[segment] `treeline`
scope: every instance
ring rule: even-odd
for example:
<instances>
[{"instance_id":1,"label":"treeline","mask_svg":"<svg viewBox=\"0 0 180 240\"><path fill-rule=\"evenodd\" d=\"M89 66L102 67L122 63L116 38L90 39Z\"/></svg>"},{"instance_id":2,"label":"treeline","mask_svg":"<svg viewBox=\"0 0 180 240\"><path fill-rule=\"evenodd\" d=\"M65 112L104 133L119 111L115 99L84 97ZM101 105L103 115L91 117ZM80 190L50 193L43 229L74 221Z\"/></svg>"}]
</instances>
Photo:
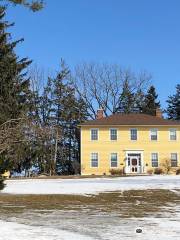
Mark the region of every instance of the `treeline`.
<instances>
[{"instance_id":1,"label":"treeline","mask_svg":"<svg viewBox=\"0 0 180 240\"><path fill-rule=\"evenodd\" d=\"M21 59L16 55L15 50L16 46L24 40L13 41L7 30L13 25L4 20L6 8L1 6L0 9L0 174L9 169L13 172L20 172L24 171L27 173L34 171L50 175L61 174L78 174L80 171L80 132L78 124L89 119L95 119L97 109L102 108L106 116L117 113L124 113L137 112L155 115L155 110L161 107L155 87L151 85L151 76L146 72L135 73L128 69L124 69L118 65L91 63L83 63L71 70L62 60L59 71L54 75L52 74L47 75L43 73L37 68L30 67L32 61L26 58ZM166 112L168 118L180 120L180 86L178 84L175 95L169 97L167 101L168 105Z\"/></svg>"}]
</instances>

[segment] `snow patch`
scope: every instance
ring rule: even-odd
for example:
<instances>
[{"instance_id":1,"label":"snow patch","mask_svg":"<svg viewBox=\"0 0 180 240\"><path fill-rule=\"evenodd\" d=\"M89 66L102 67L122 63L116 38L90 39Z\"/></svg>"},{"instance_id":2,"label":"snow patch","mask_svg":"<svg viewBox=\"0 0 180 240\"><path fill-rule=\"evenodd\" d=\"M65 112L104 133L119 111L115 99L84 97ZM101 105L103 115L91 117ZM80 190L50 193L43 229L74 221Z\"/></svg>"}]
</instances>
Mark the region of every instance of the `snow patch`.
<instances>
[{"instance_id":1,"label":"snow patch","mask_svg":"<svg viewBox=\"0 0 180 240\"><path fill-rule=\"evenodd\" d=\"M39 179L11 180L7 180L5 189L1 191L2 193L15 194L73 194L78 195L97 194L101 192L121 191L134 190L159 189L180 190L180 176L140 176L138 177L130 177L108 178L104 178L68 179Z\"/></svg>"},{"instance_id":2,"label":"snow patch","mask_svg":"<svg viewBox=\"0 0 180 240\"><path fill-rule=\"evenodd\" d=\"M51 228L36 226L30 226L28 225L11 222L0 221L0 230L1 228L0 235L0 240L13 240L11 239L18 240L25 240L23 239L30 240L78 240L91 240L95 238L93 238L83 235L81 235L77 233L73 233L69 231L62 230Z\"/></svg>"}]
</instances>

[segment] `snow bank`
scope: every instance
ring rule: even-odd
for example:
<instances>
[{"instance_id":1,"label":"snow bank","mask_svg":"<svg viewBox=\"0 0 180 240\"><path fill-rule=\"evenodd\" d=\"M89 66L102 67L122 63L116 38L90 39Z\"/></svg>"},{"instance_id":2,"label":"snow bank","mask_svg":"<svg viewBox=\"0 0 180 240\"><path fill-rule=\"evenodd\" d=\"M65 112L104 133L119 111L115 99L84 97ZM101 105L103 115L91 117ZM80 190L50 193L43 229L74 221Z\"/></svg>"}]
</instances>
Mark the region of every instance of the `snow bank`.
<instances>
[{"instance_id":1,"label":"snow bank","mask_svg":"<svg viewBox=\"0 0 180 240\"><path fill-rule=\"evenodd\" d=\"M101 192L118 191L145 189L171 189L169 190L176 189L180 189L180 176L141 176L137 177L131 177L109 178L96 178L90 179L92 178L80 179L38 179L16 180L6 180L6 186L2 193L15 194L77 194L75 195L81 194L85 195L86 194L96 194Z\"/></svg>"}]
</instances>

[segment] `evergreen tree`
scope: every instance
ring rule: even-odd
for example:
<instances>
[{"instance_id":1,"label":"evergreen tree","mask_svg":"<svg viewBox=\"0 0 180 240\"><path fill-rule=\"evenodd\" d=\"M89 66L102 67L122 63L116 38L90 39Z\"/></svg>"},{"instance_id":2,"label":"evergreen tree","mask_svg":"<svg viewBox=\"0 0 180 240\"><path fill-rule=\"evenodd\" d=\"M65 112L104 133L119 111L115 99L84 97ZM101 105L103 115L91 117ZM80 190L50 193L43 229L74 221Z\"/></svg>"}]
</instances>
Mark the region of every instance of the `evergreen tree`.
<instances>
[{"instance_id":1,"label":"evergreen tree","mask_svg":"<svg viewBox=\"0 0 180 240\"><path fill-rule=\"evenodd\" d=\"M139 90L135 93L135 112L141 113L143 109L141 108L143 108L143 104L145 100L145 94L141 89Z\"/></svg>"},{"instance_id":2,"label":"evergreen tree","mask_svg":"<svg viewBox=\"0 0 180 240\"><path fill-rule=\"evenodd\" d=\"M170 98L167 100L168 106L166 111L169 119L180 120L180 85L179 83L176 87L176 93L173 95L168 97Z\"/></svg>"},{"instance_id":3,"label":"evergreen tree","mask_svg":"<svg viewBox=\"0 0 180 240\"><path fill-rule=\"evenodd\" d=\"M14 50L18 43L22 41L22 40L11 42L11 35L7 31L8 27L12 26L12 24L7 24L9 23L3 20L5 15L6 7L0 7L0 125L1 125L8 121L13 119L17 119L21 118L25 116L28 110L30 93L29 86L29 80L26 76L26 70L27 66L31 63L27 58L19 59ZM3 157L1 153L1 158L7 160L8 156L8 152L5 151ZM11 155L13 151L11 148ZM3 169L0 170L3 171Z\"/></svg>"},{"instance_id":4,"label":"evergreen tree","mask_svg":"<svg viewBox=\"0 0 180 240\"><path fill-rule=\"evenodd\" d=\"M24 6L28 8L34 12L38 11L42 9L44 4L43 3L44 1L43 0L39 1L40 0L35 1L23 0L0 0L2 1L12 3L14 5L20 5Z\"/></svg>"},{"instance_id":5,"label":"evergreen tree","mask_svg":"<svg viewBox=\"0 0 180 240\"><path fill-rule=\"evenodd\" d=\"M4 179L0 177L0 192L5 186Z\"/></svg>"},{"instance_id":6,"label":"evergreen tree","mask_svg":"<svg viewBox=\"0 0 180 240\"><path fill-rule=\"evenodd\" d=\"M69 69L62 62L61 69L55 77L49 77L40 96L34 90L33 96L31 113L30 114L33 124L33 129L36 125L35 135L31 137L31 154L33 154L35 161L33 161L34 165L38 167L40 173L55 174L70 174L77 173L80 162L80 132L76 125L86 119L87 112L84 101L76 96L75 89L68 79ZM27 161L25 165L29 165ZM32 141L34 138L34 144Z\"/></svg>"},{"instance_id":7,"label":"evergreen tree","mask_svg":"<svg viewBox=\"0 0 180 240\"><path fill-rule=\"evenodd\" d=\"M26 75L25 70L31 62L27 58L19 59L15 53L14 50L17 44L23 40L16 41L14 42L10 42L11 35L5 31L10 26L7 22L3 21L5 14L5 8L0 6L0 114L0 124L1 124L8 120L12 119L16 119L22 116L27 109L30 90L29 92L29 80L25 77Z\"/></svg>"},{"instance_id":8,"label":"evergreen tree","mask_svg":"<svg viewBox=\"0 0 180 240\"><path fill-rule=\"evenodd\" d=\"M58 171L65 174L73 174L75 171L74 167L76 163L80 161L79 151L80 147L80 141L79 132L77 127L77 123L78 124L86 119L87 113L84 101L82 99L78 99L75 93L75 90L73 86L67 79L69 73L69 69L62 63L61 65L62 69L55 79L53 80L54 84L54 96L53 100L54 106L54 113L56 125L61 128L61 139L58 143L57 154L57 159Z\"/></svg>"},{"instance_id":9,"label":"evergreen tree","mask_svg":"<svg viewBox=\"0 0 180 240\"><path fill-rule=\"evenodd\" d=\"M158 99L158 94L157 94L154 86L150 86L149 90L148 90L146 95L145 96L143 103L142 102L141 112L147 114L155 116L156 114L156 109L159 108L160 108L160 101L156 100Z\"/></svg>"},{"instance_id":10,"label":"evergreen tree","mask_svg":"<svg viewBox=\"0 0 180 240\"><path fill-rule=\"evenodd\" d=\"M135 96L133 92L132 92L128 83L128 81L125 81L122 91L121 95L120 95L118 107L116 111L116 112L125 113L127 114L128 113L134 112L135 108Z\"/></svg>"}]
</instances>

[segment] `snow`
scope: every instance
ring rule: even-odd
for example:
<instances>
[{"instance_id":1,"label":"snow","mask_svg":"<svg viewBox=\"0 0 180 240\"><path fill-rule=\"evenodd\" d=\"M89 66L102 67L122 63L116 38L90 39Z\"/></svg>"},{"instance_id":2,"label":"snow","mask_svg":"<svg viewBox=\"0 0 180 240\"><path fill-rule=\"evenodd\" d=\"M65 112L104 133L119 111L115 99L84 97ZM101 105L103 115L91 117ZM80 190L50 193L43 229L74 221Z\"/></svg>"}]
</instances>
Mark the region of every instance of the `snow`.
<instances>
[{"instance_id":1,"label":"snow","mask_svg":"<svg viewBox=\"0 0 180 240\"><path fill-rule=\"evenodd\" d=\"M0 230L1 228L0 235L0 240L25 240L23 239L30 240L78 240L92 240L93 238L86 236L81 235L77 233L73 233L69 231L62 230L40 226L30 226L13 222L10 222L0 221Z\"/></svg>"},{"instance_id":2,"label":"snow","mask_svg":"<svg viewBox=\"0 0 180 240\"><path fill-rule=\"evenodd\" d=\"M180 190L180 176L166 175L167 176L142 176L111 178L95 178L73 179L42 179L8 180L6 182L6 186L2 193L15 194L74 194L78 195L97 194L101 192L119 191L132 190L159 189Z\"/></svg>"},{"instance_id":3,"label":"snow","mask_svg":"<svg viewBox=\"0 0 180 240\"><path fill-rule=\"evenodd\" d=\"M86 207L83 212L68 210L59 210L40 212L36 213L36 209L29 211L28 209L20 215L13 215L13 217L1 217L0 224L0 240L60 240L117 240L121 239L126 240L157 240L161 239L166 240L180 240L180 204L170 203L162 207L161 212L154 212L150 217L136 218L129 218L123 217L115 212L109 212L105 213L100 211L91 214ZM178 194L180 189L180 176L141 176L137 177L106 178L68 179L38 179L16 180L6 180L7 187L1 192L11 194L97 194L101 192L118 191L145 189L168 189ZM136 233L136 228L141 228L143 233Z\"/></svg>"},{"instance_id":4,"label":"snow","mask_svg":"<svg viewBox=\"0 0 180 240\"><path fill-rule=\"evenodd\" d=\"M22 224L14 222L0 221L0 240L37 240L100 240L120 240L118 239L129 240L133 239L136 240L157 240L161 239L166 240L179 240L180 236L180 218L173 219L169 218L132 218L128 219L119 219L117 226L117 223L114 225L110 223L106 228L102 225L99 229L92 228L90 224L91 232L96 233L96 236L90 236L93 234L81 234L78 232L74 232L71 230L63 230L58 227L39 226ZM142 228L142 233L136 233L137 228Z\"/></svg>"}]
</instances>

